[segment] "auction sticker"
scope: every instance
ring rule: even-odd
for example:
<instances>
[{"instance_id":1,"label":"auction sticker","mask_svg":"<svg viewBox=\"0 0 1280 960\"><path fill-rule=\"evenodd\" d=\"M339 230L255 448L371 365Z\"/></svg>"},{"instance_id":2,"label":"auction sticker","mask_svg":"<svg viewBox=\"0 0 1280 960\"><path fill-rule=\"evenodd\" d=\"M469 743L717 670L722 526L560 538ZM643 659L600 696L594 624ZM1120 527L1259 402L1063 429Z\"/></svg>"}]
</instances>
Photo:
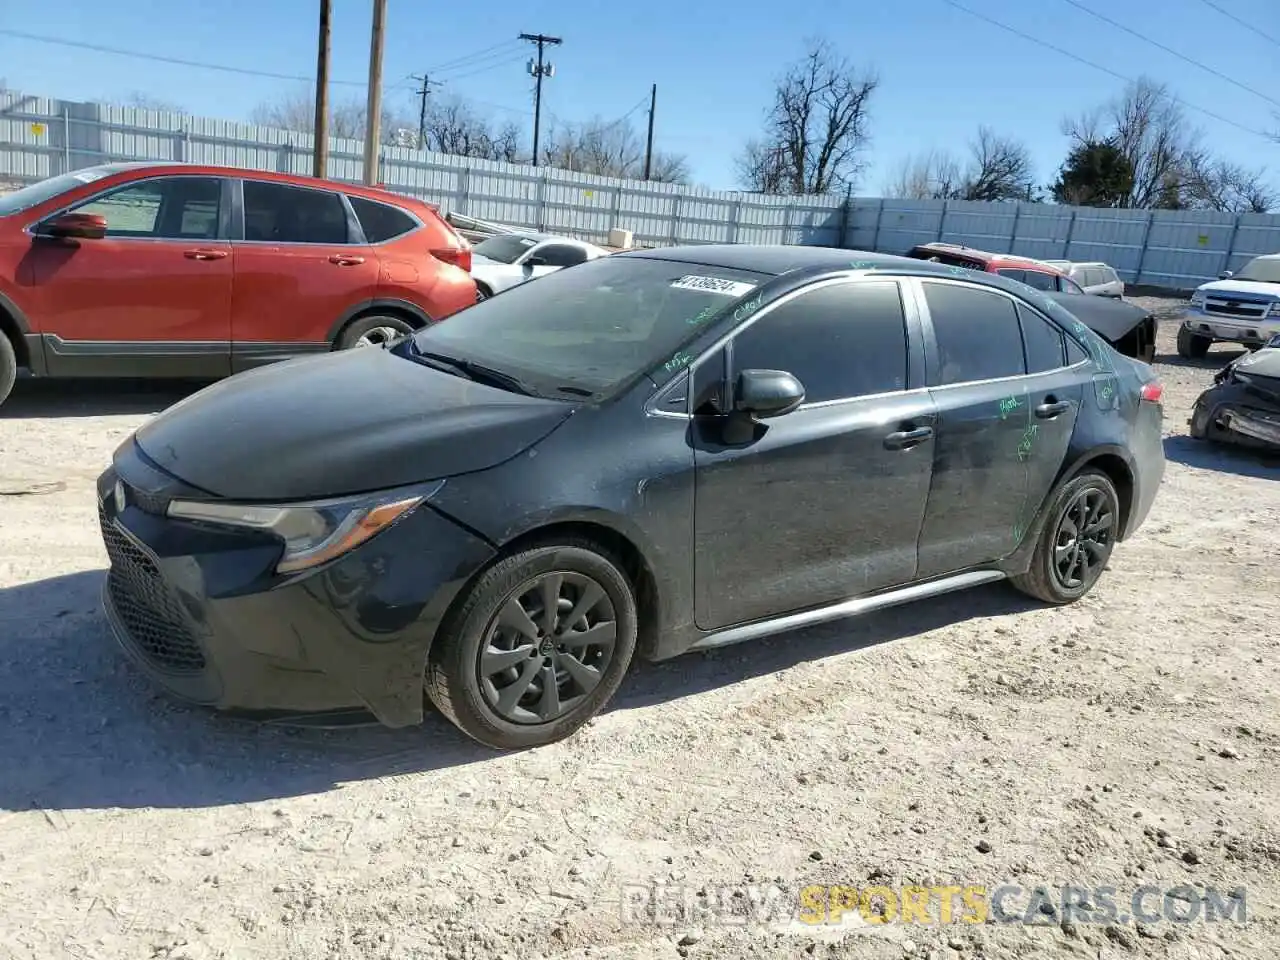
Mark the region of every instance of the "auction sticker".
<instances>
[{"instance_id":1,"label":"auction sticker","mask_svg":"<svg viewBox=\"0 0 1280 960\"><path fill-rule=\"evenodd\" d=\"M755 284L712 277L692 275L686 275L672 282L670 286L676 289L684 289L719 294L731 297L740 297L755 288Z\"/></svg>"}]
</instances>

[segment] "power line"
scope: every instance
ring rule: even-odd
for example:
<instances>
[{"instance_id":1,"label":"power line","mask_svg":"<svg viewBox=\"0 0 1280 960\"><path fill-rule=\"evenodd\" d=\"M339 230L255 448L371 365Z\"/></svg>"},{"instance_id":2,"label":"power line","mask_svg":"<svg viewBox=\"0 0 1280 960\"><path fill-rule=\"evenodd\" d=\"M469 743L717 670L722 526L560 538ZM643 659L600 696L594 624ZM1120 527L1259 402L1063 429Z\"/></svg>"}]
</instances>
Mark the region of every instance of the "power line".
<instances>
[{"instance_id":1,"label":"power line","mask_svg":"<svg viewBox=\"0 0 1280 960\"><path fill-rule=\"evenodd\" d=\"M1139 39L1179 59L1275 105L1280 107L1280 101L1241 82L1174 49L1085 6L1077 0L1063 0L1068 4L1111 26Z\"/></svg>"},{"instance_id":2,"label":"power line","mask_svg":"<svg viewBox=\"0 0 1280 960\"><path fill-rule=\"evenodd\" d=\"M1024 32L1003 22L965 6L955 0L941 0L946 4L1020 38L1044 47L1075 61L1107 74L1126 83L1132 84L1137 82L1135 78L1130 77L1057 46L1033 35ZM1232 127L1270 141L1274 139L1268 134L1244 125L1170 94L1169 99L1174 102Z\"/></svg>"},{"instance_id":3,"label":"power line","mask_svg":"<svg viewBox=\"0 0 1280 960\"><path fill-rule=\"evenodd\" d=\"M1270 42L1280 45L1280 39L1270 35L1220 6L1212 0L1201 0L1209 7L1248 30L1257 34Z\"/></svg>"},{"instance_id":4,"label":"power line","mask_svg":"<svg viewBox=\"0 0 1280 960\"><path fill-rule=\"evenodd\" d=\"M491 56L497 51L519 46L520 40L510 39L461 57L435 65L429 68L429 72L436 73L462 66L468 66L471 61Z\"/></svg>"},{"instance_id":5,"label":"power line","mask_svg":"<svg viewBox=\"0 0 1280 960\"><path fill-rule=\"evenodd\" d=\"M525 59L522 53L521 55L484 66L461 74L457 74L445 79L450 81L459 80L515 63L521 60Z\"/></svg>"}]
</instances>

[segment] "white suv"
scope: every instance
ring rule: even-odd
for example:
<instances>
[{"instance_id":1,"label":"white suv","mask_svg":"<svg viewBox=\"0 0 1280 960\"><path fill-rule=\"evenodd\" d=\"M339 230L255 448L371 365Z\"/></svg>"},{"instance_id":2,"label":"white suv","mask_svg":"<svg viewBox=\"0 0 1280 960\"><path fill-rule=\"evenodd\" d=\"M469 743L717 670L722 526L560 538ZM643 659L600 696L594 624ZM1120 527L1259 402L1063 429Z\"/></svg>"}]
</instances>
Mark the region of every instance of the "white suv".
<instances>
[{"instance_id":1,"label":"white suv","mask_svg":"<svg viewBox=\"0 0 1280 960\"><path fill-rule=\"evenodd\" d=\"M1203 358L1214 342L1232 342L1256 349L1280 334L1280 253L1254 257L1237 272L1224 271L1219 280L1200 285L1192 294L1183 323L1178 332L1178 353L1185 358Z\"/></svg>"},{"instance_id":2,"label":"white suv","mask_svg":"<svg viewBox=\"0 0 1280 960\"><path fill-rule=\"evenodd\" d=\"M1076 262L1065 260L1047 260L1046 262L1056 267L1070 277L1088 294L1122 299L1125 289L1124 283L1112 267L1102 262Z\"/></svg>"}]
</instances>

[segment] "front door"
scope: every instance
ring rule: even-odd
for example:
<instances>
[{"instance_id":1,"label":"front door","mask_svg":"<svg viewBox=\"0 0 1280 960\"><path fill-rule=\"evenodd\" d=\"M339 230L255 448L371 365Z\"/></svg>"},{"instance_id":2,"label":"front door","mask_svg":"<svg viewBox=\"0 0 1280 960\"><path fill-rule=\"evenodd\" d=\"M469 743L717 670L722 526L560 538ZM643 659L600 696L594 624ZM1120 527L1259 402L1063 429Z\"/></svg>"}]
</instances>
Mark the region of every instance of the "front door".
<instances>
[{"instance_id":1,"label":"front door","mask_svg":"<svg viewBox=\"0 0 1280 960\"><path fill-rule=\"evenodd\" d=\"M823 283L785 299L748 321L725 350L708 358L695 370L695 398L706 394L708 385L731 383L743 369L782 369L794 374L806 387L806 401L797 411L762 422L754 441L729 447L723 441L721 417L695 416L695 550L696 622L701 629L717 629L830 603L912 580L916 567L916 544L928 494L932 463L933 405L923 385L922 364L914 352L899 284L891 279Z\"/></svg>"},{"instance_id":2,"label":"front door","mask_svg":"<svg viewBox=\"0 0 1280 960\"><path fill-rule=\"evenodd\" d=\"M224 181L212 177L168 176L132 181L92 198L65 212L103 215L108 225L103 239L54 240L36 236L24 265L23 281L31 285L31 315L44 337L48 372L54 376L101 375L216 377L229 373L230 312L232 289L232 263L227 235L230 201L222 196Z\"/></svg>"},{"instance_id":3,"label":"front door","mask_svg":"<svg viewBox=\"0 0 1280 960\"><path fill-rule=\"evenodd\" d=\"M1046 472L1055 474L1063 458L1080 393L1047 373L1030 379L1018 307L1011 295L948 279L918 281L917 290L930 322L926 325L931 391L939 412L932 483L919 548L919 577L932 577L996 561L1009 554L1020 540L1027 522L1027 504L1033 487L1040 489Z\"/></svg>"},{"instance_id":4,"label":"front door","mask_svg":"<svg viewBox=\"0 0 1280 960\"><path fill-rule=\"evenodd\" d=\"M301 353L328 349L334 325L352 307L375 298L381 269L375 251L365 241L341 194L335 191L247 179L243 181L243 239L233 242L235 281L231 320L234 366L237 370Z\"/></svg>"}]
</instances>

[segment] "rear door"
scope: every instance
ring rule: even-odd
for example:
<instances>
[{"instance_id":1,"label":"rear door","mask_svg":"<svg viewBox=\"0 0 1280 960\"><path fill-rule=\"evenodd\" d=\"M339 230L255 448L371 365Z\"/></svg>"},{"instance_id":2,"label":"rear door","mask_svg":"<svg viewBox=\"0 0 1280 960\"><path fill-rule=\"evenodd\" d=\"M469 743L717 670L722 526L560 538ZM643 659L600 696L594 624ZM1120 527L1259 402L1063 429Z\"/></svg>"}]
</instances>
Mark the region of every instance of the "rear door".
<instances>
[{"instance_id":1,"label":"rear door","mask_svg":"<svg viewBox=\"0 0 1280 960\"><path fill-rule=\"evenodd\" d=\"M69 241L34 239L25 264L30 284L29 311L46 337L46 359L51 375L222 376L228 372L232 270L229 242L230 198L220 178L201 176L161 176L130 181L109 189L62 212L102 215L108 221L106 238Z\"/></svg>"},{"instance_id":2,"label":"rear door","mask_svg":"<svg viewBox=\"0 0 1280 960\"><path fill-rule=\"evenodd\" d=\"M379 263L344 195L336 191L245 178L238 199L242 234L233 243L234 275L231 321L234 369L241 369L301 353L328 350L334 324L351 308L375 297L379 279Z\"/></svg>"},{"instance_id":3,"label":"rear door","mask_svg":"<svg viewBox=\"0 0 1280 960\"><path fill-rule=\"evenodd\" d=\"M998 290L961 281L941 278L915 281L914 287L925 322L925 342L931 393L938 411L932 483L919 544L919 578L935 576L996 560L1010 553L1028 490L1027 464L1022 452L1035 439L1019 318L1014 298Z\"/></svg>"},{"instance_id":4,"label":"rear door","mask_svg":"<svg viewBox=\"0 0 1280 960\"><path fill-rule=\"evenodd\" d=\"M726 347L695 367L695 398L735 381L737 370L783 369L798 377L807 390L804 404L789 414L764 421L751 442L729 446L720 441L718 416L694 417L696 622L702 629L715 629L826 604L914 579L916 546L928 494L932 462L933 404L923 384L923 362L915 313L907 310L897 280L873 279L819 284L784 298L746 322Z\"/></svg>"}]
</instances>

